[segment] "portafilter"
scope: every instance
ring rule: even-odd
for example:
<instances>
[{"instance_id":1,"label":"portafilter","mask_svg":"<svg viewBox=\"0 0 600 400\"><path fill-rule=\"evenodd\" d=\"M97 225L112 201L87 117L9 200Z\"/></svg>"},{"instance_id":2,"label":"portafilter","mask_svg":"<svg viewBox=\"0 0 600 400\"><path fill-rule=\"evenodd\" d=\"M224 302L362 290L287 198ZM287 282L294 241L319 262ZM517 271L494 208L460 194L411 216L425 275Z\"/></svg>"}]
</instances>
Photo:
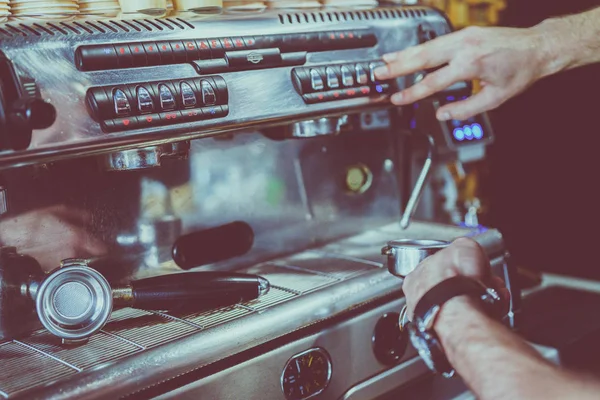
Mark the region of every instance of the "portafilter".
<instances>
[{"instance_id":1,"label":"portafilter","mask_svg":"<svg viewBox=\"0 0 600 400\"><path fill-rule=\"evenodd\" d=\"M402 239L388 242L387 245L382 248L381 253L387 256L387 263L389 272L397 277L404 278L416 268L423 260L448 246L450 242L439 240L428 240Z\"/></svg>"},{"instance_id":2,"label":"portafilter","mask_svg":"<svg viewBox=\"0 0 600 400\"><path fill-rule=\"evenodd\" d=\"M52 334L66 343L85 341L104 326L109 319L114 307L133 307L148 310L170 310L184 307L203 308L211 304L233 304L254 299L267 293L270 287L269 282L263 277L240 273L211 271L175 273L132 281L121 287L112 287L102 274L89 266L90 259L71 259L63 261L60 267L48 274L44 274L39 264L34 258L18 254L14 248L3 247L1 251L2 259L0 266L0 316L5 313L13 313L13 321L19 320L18 314L31 312L33 306L42 325Z\"/></svg>"}]
</instances>

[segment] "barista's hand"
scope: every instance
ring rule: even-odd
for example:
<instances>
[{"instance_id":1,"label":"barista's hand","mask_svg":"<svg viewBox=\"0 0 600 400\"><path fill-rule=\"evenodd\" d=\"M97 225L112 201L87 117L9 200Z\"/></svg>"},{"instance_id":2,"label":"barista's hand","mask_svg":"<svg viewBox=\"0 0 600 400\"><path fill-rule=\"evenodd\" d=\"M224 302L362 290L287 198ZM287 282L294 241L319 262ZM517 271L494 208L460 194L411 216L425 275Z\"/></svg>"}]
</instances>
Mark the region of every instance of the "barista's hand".
<instances>
[{"instance_id":1,"label":"barista's hand","mask_svg":"<svg viewBox=\"0 0 600 400\"><path fill-rule=\"evenodd\" d=\"M475 80L479 80L482 86L482 90L468 99L443 106L437 111L437 118L441 120L457 119L463 120L482 112L495 108L522 91L542 77L550 74L550 56L545 49L546 35L541 28L535 27L526 29L486 27L469 27L462 30L439 37L424 44L406 49L399 52L387 54L383 57L386 64L375 71L376 77L381 80L399 77L428 69L445 66L428 75L420 82L392 96L392 103L398 105L407 105L439 92L457 82Z\"/></svg>"},{"instance_id":2,"label":"barista's hand","mask_svg":"<svg viewBox=\"0 0 600 400\"><path fill-rule=\"evenodd\" d=\"M104 255L107 249L103 243L86 230L91 221L91 216L83 211L70 209L66 206L61 205L34 211L10 218L0 220L0 243L5 246L15 246L18 252L29 255L37 259L45 271L50 271L56 268L64 258L83 258Z\"/></svg>"},{"instance_id":3,"label":"barista's hand","mask_svg":"<svg viewBox=\"0 0 600 400\"><path fill-rule=\"evenodd\" d=\"M411 273L405 277L403 284L403 290L406 297L407 313L408 318L412 320L414 308L423 295L433 287L439 283L450 278L461 275L478 279L486 285L496 289L507 306L510 294L501 278L493 276L487 256L482 248L476 241L466 238L459 238L446 248L427 258Z\"/></svg>"}]
</instances>

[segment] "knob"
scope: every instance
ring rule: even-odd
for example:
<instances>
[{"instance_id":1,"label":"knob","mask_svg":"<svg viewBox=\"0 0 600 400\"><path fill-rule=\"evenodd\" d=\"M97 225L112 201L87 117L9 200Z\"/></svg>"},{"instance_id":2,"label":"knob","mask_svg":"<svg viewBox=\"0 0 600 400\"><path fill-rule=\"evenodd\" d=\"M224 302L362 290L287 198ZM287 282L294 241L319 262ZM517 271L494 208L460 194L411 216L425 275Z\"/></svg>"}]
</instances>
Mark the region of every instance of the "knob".
<instances>
[{"instance_id":1,"label":"knob","mask_svg":"<svg viewBox=\"0 0 600 400\"><path fill-rule=\"evenodd\" d=\"M396 364L401 360L406 350L408 342L408 331L401 328L399 322L400 317L399 313L385 313L378 321L375 327L372 340L374 354L378 361L383 364L389 366Z\"/></svg>"},{"instance_id":2,"label":"knob","mask_svg":"<svg viewBox=\"0 0 600 400\"><path fill-rule=\"evenodd\" d=\"M10 61L4 55L0 53L0 150L4 149L21 150L26 149L30 145L33 129L44 129L50 127L56 119L56 110L52 105L35 96L23 88L20 77Z\"/></svg>"}]
</instances>

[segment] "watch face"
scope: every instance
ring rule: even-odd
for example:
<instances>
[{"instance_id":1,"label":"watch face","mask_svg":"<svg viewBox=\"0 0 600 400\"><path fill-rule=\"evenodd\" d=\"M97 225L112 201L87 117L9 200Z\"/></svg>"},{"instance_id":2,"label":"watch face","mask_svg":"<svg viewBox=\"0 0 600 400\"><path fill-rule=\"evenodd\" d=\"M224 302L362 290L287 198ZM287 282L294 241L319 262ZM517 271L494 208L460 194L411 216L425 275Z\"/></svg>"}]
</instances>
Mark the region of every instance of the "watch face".
<instances>
[{"instance_id":1,"label":"watch face","mask_svg":"<svg viewBox=\"0 0 600 400\"><path fill-rule=\"evenodd\" d=\"M429 369L435 372L436 370L433 362L433 358L427 340L423 337L421 335L413 325L409 323L409 330L410 338L414 348L417 350L421 358L425 363Z\"/></svg>"}]
</instances>

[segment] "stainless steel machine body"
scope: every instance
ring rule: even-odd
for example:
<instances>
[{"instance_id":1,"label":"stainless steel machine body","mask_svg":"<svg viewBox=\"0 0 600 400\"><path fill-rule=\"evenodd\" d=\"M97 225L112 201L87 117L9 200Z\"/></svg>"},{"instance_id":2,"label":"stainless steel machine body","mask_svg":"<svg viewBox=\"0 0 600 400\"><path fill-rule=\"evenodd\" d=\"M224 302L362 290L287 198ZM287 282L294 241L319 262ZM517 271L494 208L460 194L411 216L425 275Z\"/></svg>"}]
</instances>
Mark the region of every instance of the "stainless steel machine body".
<instances>
[{"instance_id":1,"label":"stainless steel machine body","mask_svg":"<svg viewBox=\"0 0 600 400\"><path fill-rule=\"evenodd\" d=\"M181 270L171 260L170 247L180 234L243 219L255 231L255 245L248 254L199 268L256 273L270 280L271 291L259 300L217 309L171 313L124 308L113 313L109 323L80 346L63 346L41 327L34 314L21 316L17 327L0 321L0 397L32 399L150 397L305 399L371 398L428 374L414 351L397 332L397 316L402 307L401 280L388 272L380 249L392 240L449 240L470 235L484 246L496 271L511 285L509 264L501 235L491 228L462 228L418 221L401 230L402 204L409 198L412 172L404 162L411 132L419 131L414 108L394 109L386 97L395 89L410 86L419 74L388 82L377 82L369 75L384 53L414 45L451 31L445 16L424 6L370 10L229 16L198 19L99 20L47 23L11 22L0 26L0 50L17 72L24 96L38 97L56 107L56 121L48 128L34 129L30 143L15 150L15 131L0 130L0 199L6 199L6 212L0 216L0 244L36 258L47 272L66 259L140 256L134 266L116 262L101 272L109 279L121 279L123 274L146 276ZM484 117L457 127L425 128L441 152L487 145L491 136ZM464 128L484 125L484 136L465 140ZM171 61L156 66L156 45L160 57ZM410 156L422 151L416 146Z\"/></svg>"}]
</instances>

